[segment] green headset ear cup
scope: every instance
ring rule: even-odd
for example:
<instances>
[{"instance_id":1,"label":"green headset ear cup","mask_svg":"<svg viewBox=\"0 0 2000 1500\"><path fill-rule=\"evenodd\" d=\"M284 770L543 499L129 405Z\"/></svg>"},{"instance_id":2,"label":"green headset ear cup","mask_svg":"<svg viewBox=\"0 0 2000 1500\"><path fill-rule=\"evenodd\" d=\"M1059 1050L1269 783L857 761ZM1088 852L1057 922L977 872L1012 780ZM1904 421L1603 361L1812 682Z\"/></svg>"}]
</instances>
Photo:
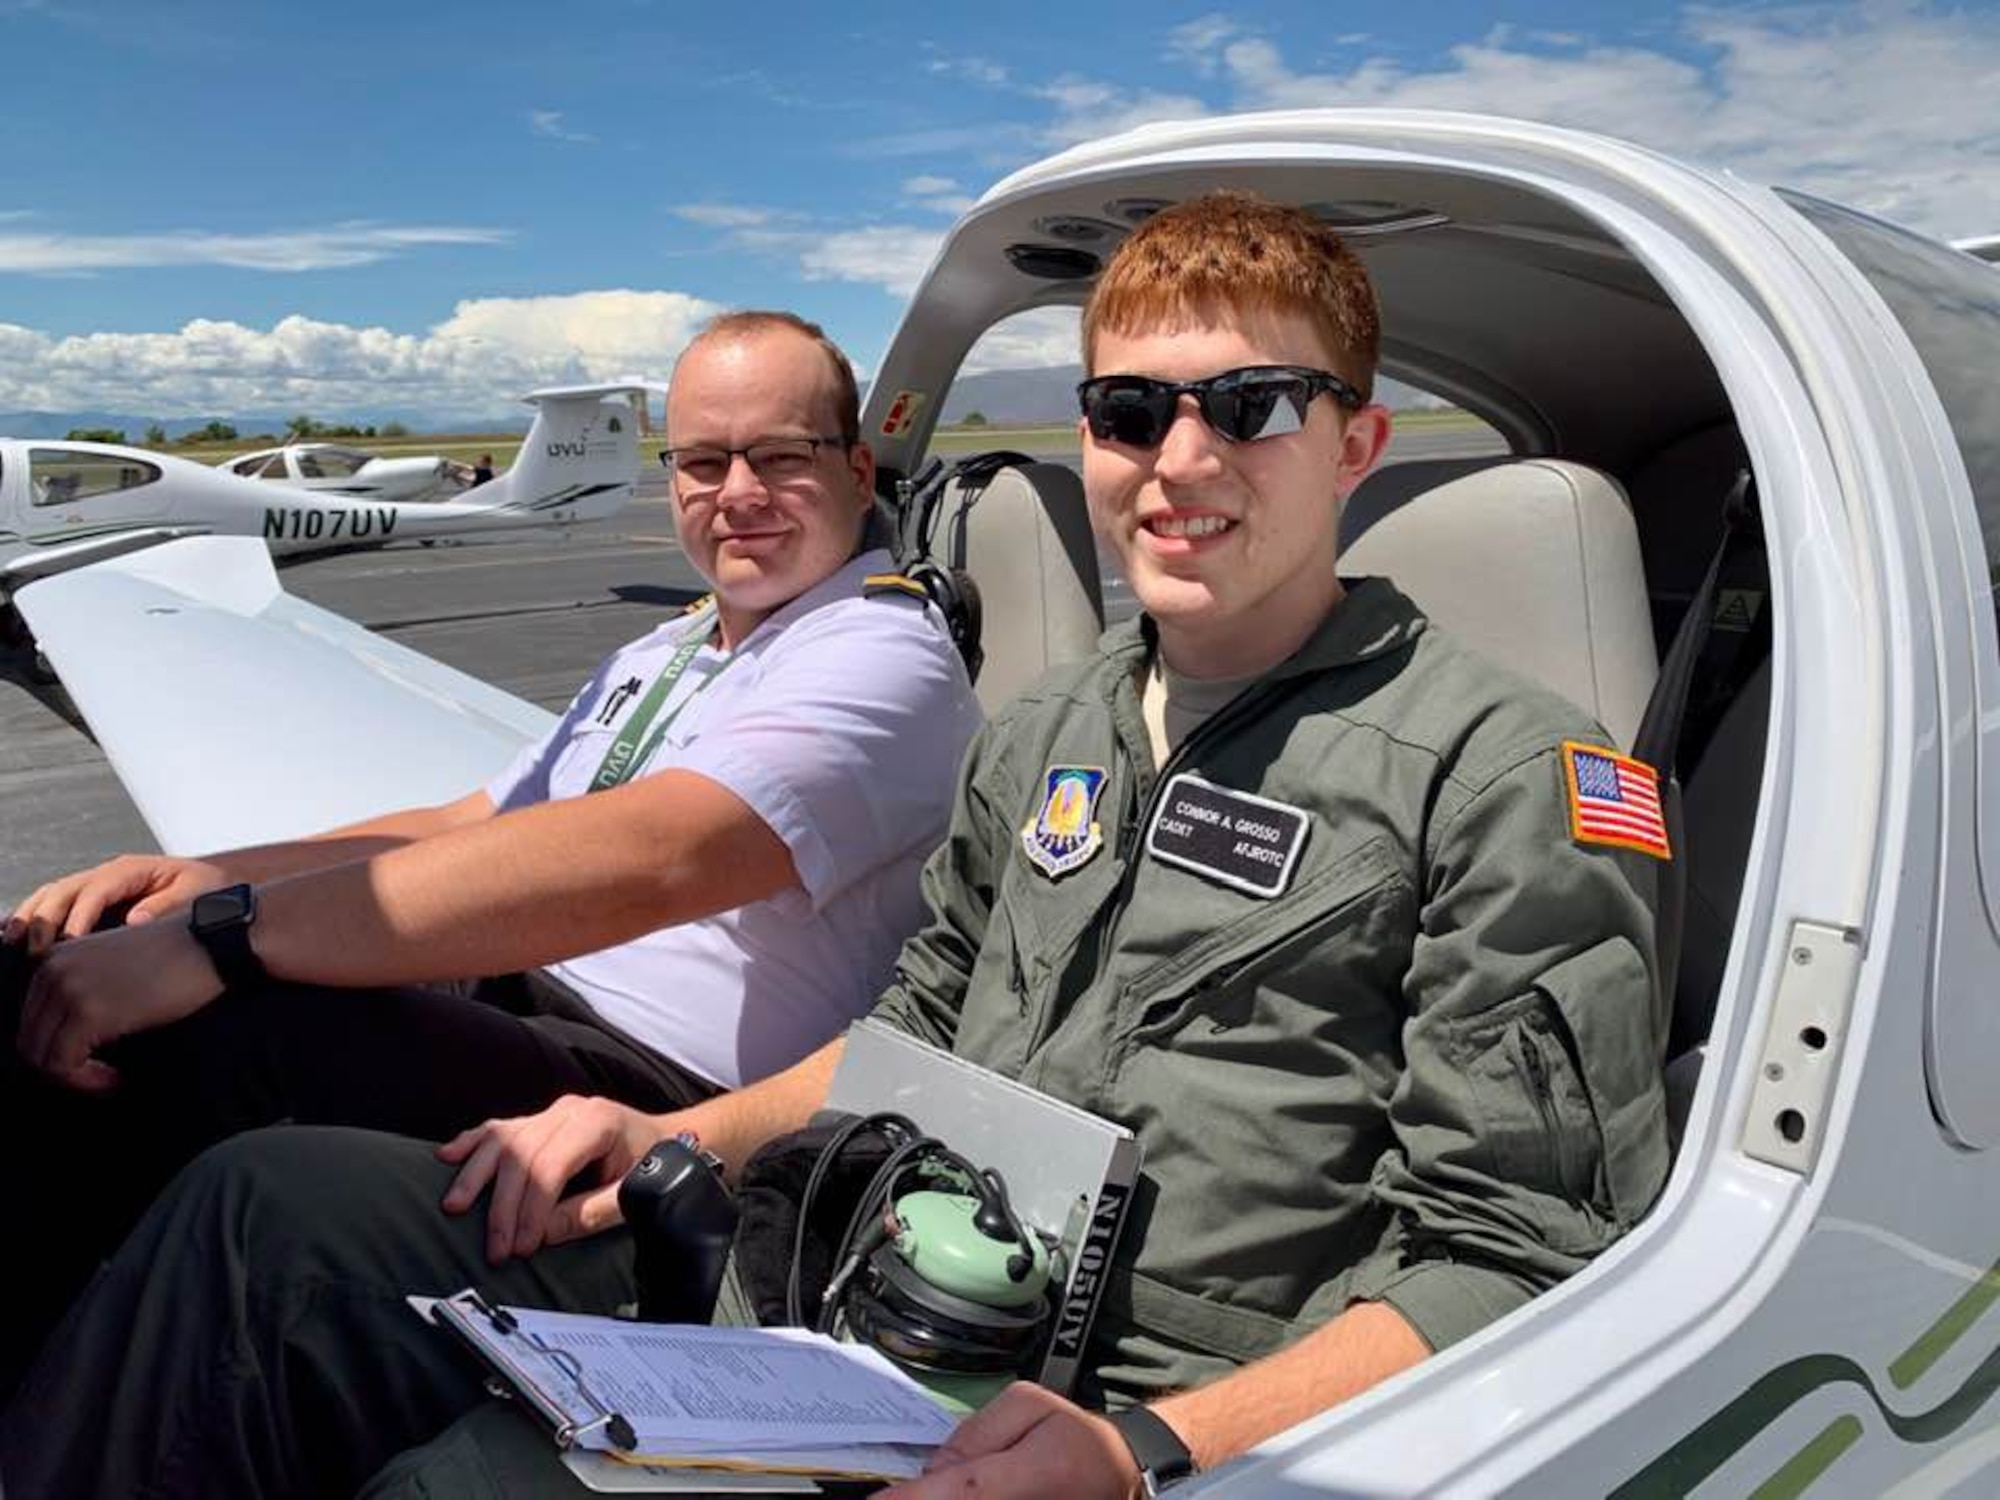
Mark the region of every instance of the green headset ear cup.
<instances>
[{"instance_id":1,"label":"green headset ear cup","mask_svg":"<svg viewBox=\"0 0 2000 1500\"><path fill-rule=\"evenodd\" d=\"M894 1210L902 1228L895 1238L896 1251L927 1284L986 1307L1007 1308L1029 1305L1045 1293L1051 1274L1047 1248L1031 1235L1022 1240L993 1238L976 1224L982 1200L960 1193L922 1190L899 1197Z\"/></svg>"},{"instance_id":2,"label":"green headset ear cup","mask_svg":"<svg viewBox=\"0 0 2000 1500\"><path fill-rule=\"evenodd\" d=\"M893 1245L882 1245L870 1256L866 1272L845 1291L844 1311L852 1332L895 1358L922 1367L954 1371L1023 1370L1026 1357L1037 1346L1050 1319L1051 1305L1046 1295L1021 1308L991 1308L931 1286L906 1263Z\"/></svg>"}]
</instances>

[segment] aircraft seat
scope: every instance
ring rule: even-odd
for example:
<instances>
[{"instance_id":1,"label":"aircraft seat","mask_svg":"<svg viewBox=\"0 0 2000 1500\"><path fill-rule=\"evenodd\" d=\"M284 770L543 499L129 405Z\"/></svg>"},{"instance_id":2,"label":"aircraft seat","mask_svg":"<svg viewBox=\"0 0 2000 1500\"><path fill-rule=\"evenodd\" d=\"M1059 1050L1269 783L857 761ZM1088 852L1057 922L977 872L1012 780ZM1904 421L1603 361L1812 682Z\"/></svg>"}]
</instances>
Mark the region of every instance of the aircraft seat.
<instances>
[{"instance_id":1,"label":"aircraft seat","mask_svg":"<svg viewBox=\"0 0 2000 1500\"><path fill-rule=\"evenodd\" d=\"M1502 666L1543 684L1591 713L1621 746L1631 745L1658 673L1658 658L1636 525L1622 487L1601 471L1563 460L1499 459L1395 463L1372 476L1350 497L1343 517L1340 568L1344 575L1385 575L1422 607L1431 619Z\"/></svg>"},{"instance_id":2,"label":"aircraft seat","mask_svg":"<svg viewBox=\"0 0 2000 1500\"><path fill-rule=\"evenodd\" d=\"M1621 744L1631 744L1657 676L1656 642L1637 532L1623 489L1607 476L1572 462L1535 459L1398 464L1373 476L1351 497L1343 523L1342 572L1388 575L1436 620L1498 662L1552 688L1594 714ZM1688 874L1666 1081L1670 1129L1678 1143L1701 1066L1733 931L1758 793L1769 698L1768 662L1748 682L1724 714L1683 790L1680 856Z\"/></svg>"},{"instance_id":3,"label":"aircraft seat","mask_svg":"<svg viewBox=\"0 0 2000 1500\"><path fill-rule=\"evenodd\" d=\"M1036 463L1002 469L981 484L952 479L940 500L934 546L939 564L964 568L978 589L985 661L975 690L989 714L1031 685L1050 666L1088 654L1103 630L1101 576L1079 475L1061 464Z\"/></svg>"}]
</instances>

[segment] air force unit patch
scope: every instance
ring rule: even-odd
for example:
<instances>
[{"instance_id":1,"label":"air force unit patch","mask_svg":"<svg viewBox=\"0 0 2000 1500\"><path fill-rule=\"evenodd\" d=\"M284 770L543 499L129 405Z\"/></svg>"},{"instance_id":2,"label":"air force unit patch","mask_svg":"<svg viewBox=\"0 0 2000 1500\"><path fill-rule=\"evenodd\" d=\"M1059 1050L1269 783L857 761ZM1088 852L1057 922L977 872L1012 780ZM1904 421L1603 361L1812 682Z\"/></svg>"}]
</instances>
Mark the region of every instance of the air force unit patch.
<instances>
[{"instance_id":1,"label":"air force unit patch","mask_svg":"<svg viewBox=\"0 0 2000 1500\"><path fill-rule=\"evenodd\" d=\"M1103 768L1058 766L1046 769L1044 794L1039 811L1022 829L1021 842L1029 861L1051 879L1058 879L1087 863L1104 844L1101 826L1094 817L1108 774Z\"/></svg>"}]
</instances>

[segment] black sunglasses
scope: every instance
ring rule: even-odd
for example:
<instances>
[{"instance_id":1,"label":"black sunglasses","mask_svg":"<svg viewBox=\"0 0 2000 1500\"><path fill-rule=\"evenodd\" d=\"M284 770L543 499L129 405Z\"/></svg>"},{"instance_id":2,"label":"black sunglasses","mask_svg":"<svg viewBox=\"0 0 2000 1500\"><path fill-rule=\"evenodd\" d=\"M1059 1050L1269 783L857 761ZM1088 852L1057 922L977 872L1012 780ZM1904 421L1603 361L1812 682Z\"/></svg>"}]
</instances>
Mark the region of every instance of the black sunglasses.
<instances>
[{"instance_id":1,"label":"black sunglasses","mask_svg":"<svg viewBox=\"0 0 2000 1500\"><path fill-rule=\"evenodd\" d=\"M1196 381L1176 383L1135 375L1107 375L1084 381L1077 388L1081 409L1094 439L1147 448L1160 445L1172 425L1181 395L1192 395L1204 420L1219 436L1236 443L1295 433L1303 428L1309 403L1320 394L1331 394L1341 406L1356 410L1366 403L1358 390L1344 378L1327 371L1301 366L1273 365L1238 368Z\"/></svg>"}]
</instances>

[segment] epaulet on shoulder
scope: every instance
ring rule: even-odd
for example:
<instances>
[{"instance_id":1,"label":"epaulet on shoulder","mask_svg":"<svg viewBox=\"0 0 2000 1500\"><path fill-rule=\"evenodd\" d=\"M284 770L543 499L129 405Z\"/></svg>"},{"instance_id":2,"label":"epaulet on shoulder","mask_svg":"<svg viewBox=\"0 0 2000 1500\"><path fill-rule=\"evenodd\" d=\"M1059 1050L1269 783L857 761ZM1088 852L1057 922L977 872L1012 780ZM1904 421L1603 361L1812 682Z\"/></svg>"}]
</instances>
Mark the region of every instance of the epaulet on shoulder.
<instances>
[{"instance_id":1,"label":"epaulet on shoulder","mask_svg":"<svg viewBox=\"0 0 2000 1500\"><path fill-rule=\"evenodd\" d=\"M682 615L693 615L708 607L714 600L714 594L710 593L697 598L686 605L681 612Z\"/></svg>"},{"instance_id":2,"label":"epaulet on shoulder","mask_svg":"<svg viewBox=\"0 0 2000 1500\"><path fill-rule=\"evenodd\" d=\"M901 573L878 573L864 576L862 596L872 598L887 595L903 595L925 602L929 594L921 583Z\"/></svg>"}]
</instances>

